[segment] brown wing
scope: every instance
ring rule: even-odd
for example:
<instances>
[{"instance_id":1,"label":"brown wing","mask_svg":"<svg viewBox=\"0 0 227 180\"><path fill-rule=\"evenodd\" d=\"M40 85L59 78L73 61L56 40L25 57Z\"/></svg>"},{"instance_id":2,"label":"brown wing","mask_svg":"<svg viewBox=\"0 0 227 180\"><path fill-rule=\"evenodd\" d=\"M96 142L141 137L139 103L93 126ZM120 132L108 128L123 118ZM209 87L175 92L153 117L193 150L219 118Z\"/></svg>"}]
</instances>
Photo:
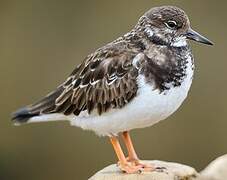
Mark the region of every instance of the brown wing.
<instances>
[{"instance_id":1,"label":"brown wing","mask_svg":"<svg viewBox=\"0 0 227 180\"><path fill-rule=\"evenodd\" d=\"M30 118L41 114L60 113L67 115L74 114L79 115L81 111L87 110L90 114L94 109L100 114L107 111L111 108L120 108L127 104L136 95L137 87L136 79L138 75L138 71L132 64L133 59L138 52L128 52L127 48L119 46L116 48L107 47L106 49L100 49L86 58L84 62L77 67L63 84L59 86L56 90L45 97L38 102L24 108L20 109L14 113L12 118L15 123L24 123Z\"/></svg>"},{"instance_id":2,"label":"brown wing","mask_svg":"<svg viewBox=\"0 0 227 180\"><path fill-rule=\"evenodd\" d=\"M38 102L24 108L20 109L14 113L12 119L17 123L27 122L29 118L42 114L57 113L62 113L66 115L74 114L79 115L81 111L87 110L89 113L96 109L99 115L111 108L121 108L126 104L136 95L137 87L136 79L138 75L138 70L132 65L132 61L138 52L129 52L128 49L132 49L121 45L113 47L107 45L107 48L98 50L86 58L84 62L77 67L63 84L59 86L56 90L45 97Z\"/></svg>"},{"instance_id":3,"label":"brown wing","mask_svg":"<svg viewBox=\"0 0 227 180\"><path fill-rule=\"evenodd\" d=\"M137 91L137 87L136 78L138 74L137 70L132 66L132 60L135 55L133 53L129 55L127 51L115 52L109 50L105 52L100 52L98 51L94 54L88 57L85 62L80 65L75 69L71 75L65 82L62 86L64 89L60 95L56 98L55 105L54 109L47 109L42 113L60 112L66 115L72 114L79 115L81 111L87 110L89 113L96 109L99 115L111 108L121 108L131 100L135 95Z\"/></svg>"}]
</instances>

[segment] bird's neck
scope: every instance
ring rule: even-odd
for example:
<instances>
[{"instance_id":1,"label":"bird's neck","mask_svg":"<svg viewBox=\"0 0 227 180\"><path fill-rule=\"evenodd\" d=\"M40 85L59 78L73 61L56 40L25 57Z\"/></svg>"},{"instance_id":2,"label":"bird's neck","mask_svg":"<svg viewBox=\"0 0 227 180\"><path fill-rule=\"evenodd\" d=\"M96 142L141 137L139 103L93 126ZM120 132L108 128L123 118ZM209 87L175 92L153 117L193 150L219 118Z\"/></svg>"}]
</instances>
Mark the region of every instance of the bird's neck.
<instances>
[{"instance_id":1,"label":"bird's neck","mask_svg":"<svg viewBox=\"0 0 227 180\"><path fill-rule=\"evenodd\" d=\"M144 53L146 57L143 64L141 68L141 72L144 76L146 81L154 84L156 88L160 90L160 92L167 90L168 90L172 87L180 87L187 75L187 68L193 68L188 64L193 64L193 58L189 47L180 48L172 47L158 46L153 44L150 48L145 50Z\"/></svg>"},{"instance_id":2,"label":"bird's neck","mask_svg":"<svg viewBox=\"0 0 227 180\"><path fill-rule=\"evenodd\" d=\"M156 44L149 39L145 37L143 33L138 33L138 29L134 29L123 37L123 38L146 56L140 68L140 72L144 75L146 81L155 85L155 88L159 89L161 93L162 91L168 90L172 87L176 87L180 86L186 77L187 76L186 71L189 65L189 64L193 64L193 59L190 48L188 44L181 46L172 46L161 44L159 40Z\"/></svg>"}]
</instances>

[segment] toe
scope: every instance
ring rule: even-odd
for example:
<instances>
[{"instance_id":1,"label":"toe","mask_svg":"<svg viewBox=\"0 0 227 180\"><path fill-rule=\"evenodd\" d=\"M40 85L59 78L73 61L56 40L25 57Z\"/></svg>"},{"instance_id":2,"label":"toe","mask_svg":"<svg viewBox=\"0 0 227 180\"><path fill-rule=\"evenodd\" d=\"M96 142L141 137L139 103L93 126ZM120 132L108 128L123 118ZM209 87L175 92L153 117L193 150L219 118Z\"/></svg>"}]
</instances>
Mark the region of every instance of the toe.
<instances>
[{"instance_id":1,"label":"toe","mask_svg":"<svg viewBox=\"0 0 227 180\"><path fill-rule=\"evenodd\" d=\"M134 164L142 166L143 168L147 168L154 169L155 171L155 167L150 164L142 162L142 161L139 160L134 162L136 163Z\"/></svg>"},{"instance_id":2,"label":"toe","mask_svg":"<svg viewBox=\"0 0 227 180\"><path fill-rule=\"evenodd\" d=\"M136 166L129 164L131 163L127 163L125 164L120 164L119 166L122 171L128 174L133 174L140 173L144 170L140 167L142 166Z\"/></svg>"}]
</instances>

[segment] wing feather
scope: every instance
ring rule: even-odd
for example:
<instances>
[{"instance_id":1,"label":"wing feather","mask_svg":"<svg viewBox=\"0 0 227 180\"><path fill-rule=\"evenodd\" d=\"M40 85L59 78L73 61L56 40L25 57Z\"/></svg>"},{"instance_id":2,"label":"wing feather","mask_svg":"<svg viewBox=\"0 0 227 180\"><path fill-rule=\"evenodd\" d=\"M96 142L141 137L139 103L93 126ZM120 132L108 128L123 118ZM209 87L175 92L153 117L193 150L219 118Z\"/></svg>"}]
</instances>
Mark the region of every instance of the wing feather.
<instances>
[{"instance_id":1,"label":"wing feather","mask_svg":"<svg viewBox=\"0 0 227 180\"><path fill-rule=\"evenodd\" d=\"M137 69L132 65L132 61L136 54L130 53L123 50L117 53L114 51L110 51L107 53L100 53L99 51L86 59L85 62L78 66L64 84L65 89L56 100L55 105L56 105L55 110L57 112L62 112L67 115L71 113L78 115L81 111L86 110L90 113L94 110L97 110L98 114L101 114L107 111L111 108L121 108L126 104L136 95L137 89L137 84L136 79L138 75Z\"/></svg>"},{"instance_id":2,"label":"wing feather","mask_svg":"<svg viewBox=\"0 0 227 180\"><path fill-rule=\"evenodd\" d=\"M45 97L40 101L21 110L15 113L14 119L21 119L20 122L25 121L29 118L35 116L42 114L58 113L62 113L66 115L75 114L73 115L78 115L83 111L87 110L89 114L95 111L100 115L105 112L106 112L112 108L121 108L131 101L137 92L137 83L138 69L134 67L132 62L134 58L139 52L131 52L128 48L114 47L110 47L105 49L100 49L86 58L84 62L77 66L64 83L59 86L56 91L54 91Z\"/></svg>"}]
</instances>

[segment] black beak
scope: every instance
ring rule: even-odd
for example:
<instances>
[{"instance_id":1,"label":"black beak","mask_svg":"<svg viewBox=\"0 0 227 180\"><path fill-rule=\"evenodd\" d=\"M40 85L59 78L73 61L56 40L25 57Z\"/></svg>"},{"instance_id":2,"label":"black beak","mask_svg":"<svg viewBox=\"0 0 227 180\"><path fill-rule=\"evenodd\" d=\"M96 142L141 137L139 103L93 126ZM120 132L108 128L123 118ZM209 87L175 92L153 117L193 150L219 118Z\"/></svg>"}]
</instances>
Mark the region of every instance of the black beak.
<instances>
[{"instance_id":1,"label":"black beak","mask_svg":"<svg viewBox=\"0 0 227 180\"><path fill-rule=\"evenodd\" d=\"M190 28L186 34L187 39L194 40L195 41L209 45L213 45L213 43L209 40L195 31Z\"/></svg>"}]
</instances>

